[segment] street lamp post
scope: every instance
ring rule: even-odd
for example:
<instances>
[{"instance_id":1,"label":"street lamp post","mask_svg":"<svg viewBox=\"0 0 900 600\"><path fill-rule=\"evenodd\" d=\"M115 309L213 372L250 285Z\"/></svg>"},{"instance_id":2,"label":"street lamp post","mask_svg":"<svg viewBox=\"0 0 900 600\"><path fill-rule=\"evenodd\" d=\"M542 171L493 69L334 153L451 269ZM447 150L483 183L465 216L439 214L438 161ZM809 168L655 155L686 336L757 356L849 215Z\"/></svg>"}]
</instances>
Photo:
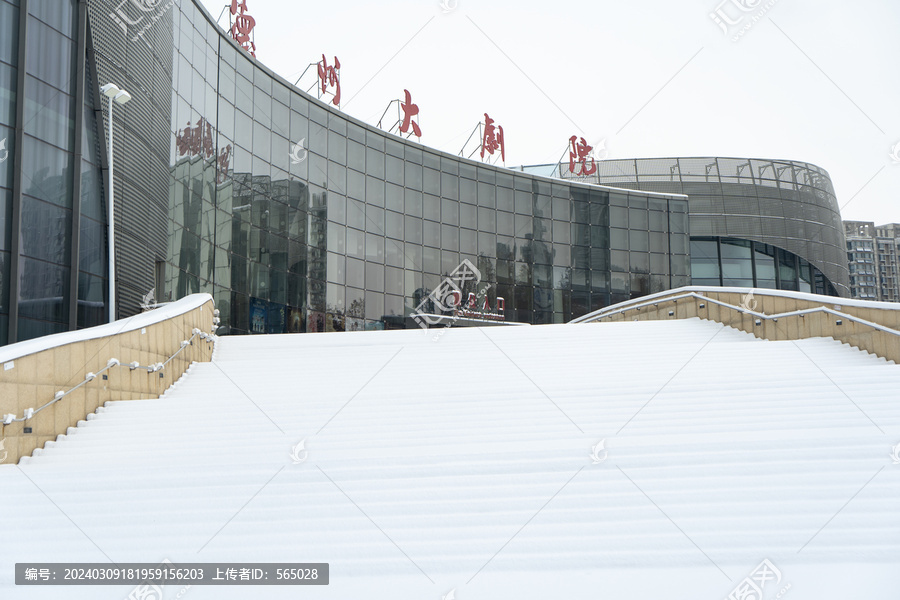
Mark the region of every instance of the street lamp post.
<instances>
[{"instance_id":1,"label":"street lamp post","mask_svg":"<svg viewBox=\"0 0 900 600\"><path fill-rule=\"evenodd\" d=\"M109 161L108 208L107 214L108 222L108 246L109 322L113 322L116 318L115 305L115 259L114 236L114 209L113 174L113 100L122 106L132 98L130 94L110 82L105 85L101 86L100 90L109 100L108 154Z\"/></svg>"}]
</instances>

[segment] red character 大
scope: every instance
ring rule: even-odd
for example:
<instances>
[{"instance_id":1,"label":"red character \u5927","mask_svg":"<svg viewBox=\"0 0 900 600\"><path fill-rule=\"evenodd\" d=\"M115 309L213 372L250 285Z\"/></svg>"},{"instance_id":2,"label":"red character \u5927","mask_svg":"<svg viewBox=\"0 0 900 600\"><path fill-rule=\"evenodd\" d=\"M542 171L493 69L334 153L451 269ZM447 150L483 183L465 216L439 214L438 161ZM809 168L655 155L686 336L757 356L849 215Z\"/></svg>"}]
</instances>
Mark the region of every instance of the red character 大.
<instances>
[{"instance_id":1,"label":"red character \u5927","mask_svg":"<svg viewBox=\"0 0 900 600\"><path fill-rule=\"evenodd\" d=\"M503 130L502 126L494 127L494 120L489 117L487 113L484 113L485 119L484 132L480 156L483 159L486 150L491 156L499 148L502 160L505 162L505 147Z\"/></svg>"},{"instance_id":2,"label":"red character \u5927","mask_svg":"<svg viewBox=\"0 0 900 600\"><path fill-rule=\"evenodd\" d=\"M587 144L586 140L582 137L579 144L577 141L577 136L570 136L570 155L569 160L570 172L575 174L575 167L576 161L580 162L582 166L581 171L581 175L590 175L594 173L597 168L590 153L593 147ZM590 157L590 166L586 163Z\"/></svg>"},{"instance_id":3,"label":"red character \u5927","mask_svg":"<svg viewBox=\"0 0 900 600\"><path fill-rule=\"evenodd\" d=\"M339 106L341 95L339 75L338 72L341 66L338 57L334 56L334 66L328 66L327 61L324 54L322 54L322 61L317 64L318 76L320 82L321 92L324 94L328 85L335 88L334 96L332 102L335 106Z\"/></svg>"},{"instance_id":4,"label":"red character \u5927","mask_svg":"<svg viewBox=\"0 0 900 600\"><path fill-rule=\"evenodd\" d=\"M399 131L402 133L407 133L411 125L413 129L413 133L418 137L421 137L421 129L417 123L411 121L412 117L417 115L419 112L419 106L411 102L411 95L408 90L404 90L405 96L405 103L401 103L401 107L404 113L404 118L400 126Z\"/></svg>"},{"instance_id":5,"label":"red character \u5927","mask_svg":"<svg viewBox=\"0 0 900 600\"><path fill-rule=\"evenodd\" d=\"M230 32L232 37L243 48L255 57L255 45L251 38L250 34L255 26L255 19L246 13L247 9L246 0L232 0L230 9L231 15L236 15L235 19Z\"/></svg>"}]
</instances>

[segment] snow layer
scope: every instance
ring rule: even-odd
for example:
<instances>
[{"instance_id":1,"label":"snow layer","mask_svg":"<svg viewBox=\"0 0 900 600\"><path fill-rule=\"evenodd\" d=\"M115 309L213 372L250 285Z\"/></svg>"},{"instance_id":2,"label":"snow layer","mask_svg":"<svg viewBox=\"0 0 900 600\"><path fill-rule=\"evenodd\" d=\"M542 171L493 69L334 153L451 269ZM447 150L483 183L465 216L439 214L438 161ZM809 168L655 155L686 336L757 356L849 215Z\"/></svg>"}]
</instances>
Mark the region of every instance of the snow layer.
<instances>
[{"instance_id":1,"label":"snow layer","mask_svg":"<svg viewBox=\"0 0 900 600\"><path fill-rule=\"evenodd\" d=\"M0 557L0 598L126 598L132 587L14 587L14 562L126 562L289 561L330 562L329 587L168 587L165 598L441 598L453 590L456 599L637 598L723 599L765 558L780 570L781 581L768 583L764 597L797 600L848 597L895 600L900 594L900 468L889 456L900 439L900 367L826 338L772 343L705 320L670 321L220 338L212 363L197 363L162 399L113 403L36 457L17 465L0 465L0 513L4 520Z\"/></svg>"},{"instance_id":2,"label":"snow layer","mask_svg":"<svg viewBox=\"0 0 900 600\"><path fill-rule=\"evenodd\" d=\"M0 347L0 363L45 350L72 343L90 340L132 331L158 323L189 312L213 300L209 293L199 293L187 296L177 301L165 304L155 309L99 326L79 330L44 336Z\"/></svg>"},{"instance_id":3,"label":"snow layer","mask_svg":"<svg viewBox=\"0 0 900 600\"><path fill-rule=\"evenodd\" d=\"M591 321L598 316L631 306L648 303L656 299L694 292L703 295L719 292L723 293L754 294L758 296L774 296L807 301L838 310L844 307L849 307L900 311L900 303L883 302L827 296L795 291L758 288L715 286L685 286L635 298L597 310L572 320L569 324L578 324Z\"/></svg>"}]
</instances>

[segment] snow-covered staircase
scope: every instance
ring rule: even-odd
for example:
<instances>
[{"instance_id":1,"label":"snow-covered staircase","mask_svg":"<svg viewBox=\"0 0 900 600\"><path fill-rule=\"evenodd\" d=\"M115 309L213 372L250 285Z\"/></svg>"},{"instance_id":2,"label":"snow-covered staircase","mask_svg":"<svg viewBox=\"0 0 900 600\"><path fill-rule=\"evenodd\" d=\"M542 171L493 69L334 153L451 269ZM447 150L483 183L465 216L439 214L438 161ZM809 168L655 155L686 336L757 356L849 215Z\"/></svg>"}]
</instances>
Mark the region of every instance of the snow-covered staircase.
<instances>
[{"instance_id":1,"label":"snow-covered staircase","mask_svg":"<svg viewBox=\"0 0 900 600\"><path fill-rule=\"evenodd\" d=\"M456 598L723 598L765 558L778 567L780 580L767 586L764 597L804 598L839 597L834 577L846 577L847 590L867 598L900 598L900 467L890 456L900 442L900 367L827 338L772 343L707 321L687 320L448 330L436 340L421 330L222 338L212 363L198 363L160 399L113 403L20 467L0 466L0 515L4 515L0 590L15 597L51 597L52 588L12 589L12 562L38 561L330 562L331 586L301 589L311 597L440 598L453 588ZM122 598L121 588L66 588L66 597ZM241 588L193 588L191 598L246 597ZM295 588L266 588L260 597L297 597Z\"/></svg>"}]
</instances>

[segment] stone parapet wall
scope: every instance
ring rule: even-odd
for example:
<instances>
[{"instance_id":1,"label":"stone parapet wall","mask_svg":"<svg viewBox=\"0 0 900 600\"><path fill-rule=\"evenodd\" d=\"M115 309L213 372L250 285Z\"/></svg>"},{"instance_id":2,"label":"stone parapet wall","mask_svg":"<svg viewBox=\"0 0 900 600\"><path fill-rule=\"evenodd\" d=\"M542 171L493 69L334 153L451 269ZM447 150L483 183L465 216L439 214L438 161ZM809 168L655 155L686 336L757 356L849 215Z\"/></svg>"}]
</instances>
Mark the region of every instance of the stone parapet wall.
<instances>
[{"instance_id":1,"label":"stone parapet wall","mask_svg":"<svg viewBox=\"0 0 900 600\"><path fill-rule=\"evenodd\" d=\"M12 464L75 426L107 401L157 398L186 371L193 361L210 361L214 345L212 333L218 318L210 295L196 294L177 302L127 319L90 329L65 333L11 345L0 349L0 421L0 463ZM25 420L2 425L3 416L10 414L21 420L29 409L36 410L54 400L58 391L66 392L83 382L84 384ZM113 358L120 363L107 368ZM86 383L88 373L97 375ZM186 339L191 341L178 353ZM129 366L136 362L140 367Z\"/></svg>"}]
</instances>

